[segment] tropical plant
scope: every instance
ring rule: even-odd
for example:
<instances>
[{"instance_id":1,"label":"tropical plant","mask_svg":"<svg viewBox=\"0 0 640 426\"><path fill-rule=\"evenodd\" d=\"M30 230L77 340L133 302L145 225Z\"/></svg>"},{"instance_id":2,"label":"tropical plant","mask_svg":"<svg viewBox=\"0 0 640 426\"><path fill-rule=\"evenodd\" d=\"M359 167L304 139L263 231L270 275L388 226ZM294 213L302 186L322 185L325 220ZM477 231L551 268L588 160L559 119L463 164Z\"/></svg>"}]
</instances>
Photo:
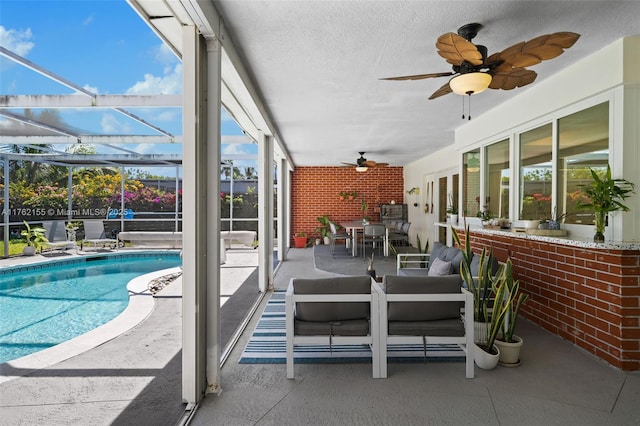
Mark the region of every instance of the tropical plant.
<instances>
[{"instance_id":1,"label":"tropical plant","mask_svg":"<svg viewBox=\"0 0 640 426\"><path fill-rule=\"evenodd\" d=\"M524 302L528 299L529 295L520 291L520 284L519 280L515 280L513 276L513 266L509 258L501 270L501 275L499 279L499 283L507 288L503 302L504 306L508 308L504 322L503 336L498 339L510 343L516 342L513 338L520 308Z\"/></svg>"},{"instance_id":2,"label":"tropical plant","mask_svg":"<svg viewBox=\"0 0 640 426\"><path fill-rule=\"evenodd\" d=\"M330 225L330 221L329 216L325 214L322 216L317 217L317 221L321 224L316 228L315 228L314 232L320 235L322 238L329 237L331 233Z\"/></svg>"},{"instance_id":3,"label":"tropical plant","mask_svg":"<svg viewBox=\"0 0 640 426\"><path fill-rule=\"evenodd\" d=\"M454 202L453 196L450 192L448 195L448 205L446 211L446 213L451 214L458 214L458 210Z\"/></svg>"},{"instance_id":4,"label":"tropical plant","mask_svg":"<svg viewBox=\"0 0 640 426\"><path fill-rule=\"evenodd\" d=\"M427 257L426 255L428 251L429 246L429 242L428 239L425 243L424 249L422 246L421 241L419 234L417 234L417 244L418 252L423 254L424 252L425 256L420 256L420 262L421 260L420 267L422 268L426 268L427 266Z\"/></svg>"},{"instance_id":5,"label":"tropical plant","mask_svg":"<svg viewBox=\"0 0 640 426\"><path fill-rule=\"evenodd\" d=\"M484 248L479 256L480 256L478 276L473 276L471 270L471 265L474 254L471 249L469 226L467 225L465 233L465 241L464 248L462 248L461 240L455 228L451 227L454 242L462 249L463 258L460 264L460 274L468 289L473 294L474 300L474 321L484 322L488 319L487 314L490 302L492 292L491 279L491 266L494 262L493 255Z\"/></svg>"},{"instance_id":6,"label":"tropical plant","mask_svg":"<svg viewBox=\"0 0 640 426\"><path fill-rule=\"evenodd\" d=\"M607 164L607 169L602 177L594 170L590 168L592 180L591 184L580 185L583 194L589 198L590 202L578 202L577 208L583 210L593 210L595 213L595 225L596 233L594 237L594 241L604 241L604 231L606 220L608 213L616 211L629 211L629 207L621 202L630 197L634 192L634 184L625 179L617 178L612 178L610 166Z\"/></svg>"},{"instance_id":7,"label":"tropical plant","mask_svg":"<svg viewBox=\"0 0 640 426\"><path fill-rule=\"evenodd\" d=\"M27 246L31 246L38 250L42 245L44 243L49 242L45 235L46 231L44 228L36 226L32 228L27 221L23 221L26 229L21 231L21 235L26 239Z\"/></svg>"}]
</instances>

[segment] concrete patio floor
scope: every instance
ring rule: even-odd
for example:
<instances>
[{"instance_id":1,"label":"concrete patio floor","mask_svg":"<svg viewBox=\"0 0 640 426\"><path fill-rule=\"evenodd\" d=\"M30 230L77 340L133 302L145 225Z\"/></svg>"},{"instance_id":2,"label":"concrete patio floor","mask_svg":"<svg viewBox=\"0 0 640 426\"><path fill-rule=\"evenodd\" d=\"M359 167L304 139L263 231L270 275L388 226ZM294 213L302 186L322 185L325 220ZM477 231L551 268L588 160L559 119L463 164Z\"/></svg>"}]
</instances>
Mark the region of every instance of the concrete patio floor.
<instances>
[{"instance_id":1,"label":"concrete patio floor","mask_svg":"<svg viewBox=\"0 0 640 426\"><path fill-rule=\"evenodd\" d=\"M385 379L372 379L370 364L296 364L296 380L287 380L284 364L238 364L238 359L258 319L256 315L222 369L222 392L218 395L208 395L198 408L190 424L195 425L430 425L640 425L640 373L619 371L524 319L519 322L517 331L525 340L520 366L516 368L498 367L490 372L476 368L475 379L465 379L464 363L389 364L389 377ZM282 263L275 278L276 288L286 288L291 277L331 275L314 269L312 249L289 249L287 261Z\"/></svg>"},{"instance_id":2,"label":"concrete patio floor","mask_svg":"<svg viewBox=\"0 0 640 426\"><path fill-rule=\"evenodd\" d=\"M295 380L286 380L285 365L237 364L240 355L266 302L266 297L222 369L221 394L207 396L189 420L191 425L421 425L429 424L478 425L640 425L640 372L623 372L603 363L580 349L525 320L520 321L517 333L525 338L520 368L499 367L492 371L476 370L476 379L465 379L463 363L389 364L389 379L372 379L370 364L297 364ZM156 298L156 307L147 320L119 337L78 356L19 378L0 384L0 425L176 425L185 407L180 398L181 372L181 282L174 282ZM284 289L292 276L332 276L313 267L313 250L309 249L290 249L287 261L282 263L275 277L275 287Z\"/></svg>"}]
</instances>

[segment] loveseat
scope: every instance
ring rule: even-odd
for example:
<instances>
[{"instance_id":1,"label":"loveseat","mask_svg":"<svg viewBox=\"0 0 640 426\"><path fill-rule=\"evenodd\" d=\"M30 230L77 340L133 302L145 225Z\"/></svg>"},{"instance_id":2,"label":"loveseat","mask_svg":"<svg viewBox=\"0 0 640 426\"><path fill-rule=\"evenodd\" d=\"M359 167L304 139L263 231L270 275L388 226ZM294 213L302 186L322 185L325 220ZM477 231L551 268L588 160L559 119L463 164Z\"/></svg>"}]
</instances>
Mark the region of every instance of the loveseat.
<instances>
[{"instance_id":1,"label":"loveseat","mask_svg":"<svg viewBox=\"0 0 640 426\"><path fill-rule=\"evenodd\" d=\"M464 258L462 250L456 247L449 247L436 241L431 252L427 254L421 253L406 253L398 254L397 259L397 275L402 276L427 276L460 275L460 265ZM471 271L472 276L478 276L480 257L478 254L472 254ZM496 273L498 268L498 262L494 258L491 267L492 275Z\"/></svg>"}]
</instances>

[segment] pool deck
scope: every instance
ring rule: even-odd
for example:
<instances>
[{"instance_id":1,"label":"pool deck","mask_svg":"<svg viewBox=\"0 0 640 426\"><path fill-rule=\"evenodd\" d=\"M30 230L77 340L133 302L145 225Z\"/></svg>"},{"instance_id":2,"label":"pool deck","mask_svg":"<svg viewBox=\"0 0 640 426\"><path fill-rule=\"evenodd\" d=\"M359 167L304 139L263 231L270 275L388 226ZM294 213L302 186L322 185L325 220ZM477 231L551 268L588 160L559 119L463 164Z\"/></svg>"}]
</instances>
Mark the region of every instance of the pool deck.
<instances>
[{"instance_id":1,"label":"pool deck","mask_svg":"<svg viewBox=\"0 0 640 426\"><path fill-rule=\"evenodd\" d=\"M0 373L0 425L175 425L183 415L185 407L181 399L181 343L182 280L178 278L154 296L143 290L134 297L137 308L131 310L132 317L123 317L121 321L114 321L76 339L82 343L70 341L57 347L3 364ZM225 297L221 299L224 331L223 338L229 339L235 329L238 320L233 314L224 314L225 309L241 312L233 295L240 294L243 299L257 295L257 279L254 291L249 293L244 287L249 287L257 269L257 251L238 247L227 251L227 261L221 269L222 293ZM42 256L0 259L0 266L15 265L44 261ZM71 253L53 258L77 256ZM145 288L148 279L138 284ZM55 359L62 355L63 360Z\"/></svg>"}]
</instances>

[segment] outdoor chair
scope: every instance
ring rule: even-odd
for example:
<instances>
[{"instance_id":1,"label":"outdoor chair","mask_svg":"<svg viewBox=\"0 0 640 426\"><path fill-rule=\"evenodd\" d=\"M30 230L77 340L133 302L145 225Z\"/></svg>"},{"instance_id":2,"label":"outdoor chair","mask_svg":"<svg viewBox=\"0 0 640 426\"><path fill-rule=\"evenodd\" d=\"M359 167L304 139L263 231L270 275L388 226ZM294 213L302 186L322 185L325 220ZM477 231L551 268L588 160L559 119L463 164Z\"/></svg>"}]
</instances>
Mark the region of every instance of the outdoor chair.
<instances>
[{"instance_id":1,"label":"outdoor chair","mask_svg":"<svg viewBox=\"0 0 640 426\"><path fill-rule=\"evenodd\" d=\"M409 222L397 222L394 231L389 232L389 241L396 245L409 245L409 230L411 223Z\"/></svg>"},{"instance_id":2,"label":"outdoor chair","mask_svg":"<svg viewBox=\"0 0 640 426\"><path fill-rule=\"evenodd\" d=\"M43 221L42 224L46 231L46 238L49 240L43 245L50 250L66 250L70 248L75 248L77 252L77 244L75 238L69 240L64 221Z\"/></svg>"},{"instance_id":3,"label":"outdoor chair","mask_svg":"<svg viewBox=\"0 0 640 426\"><path fill-rule=\"evenodd\" d=\"M367 224L369 225L364 225L363 236L361 240L362 244L363 258L366 257L366 248L369 243L372 247L372 253L377 248L384 250L384 246L387 242L386 236L387 234L386 226L383 224Z\"/></svg>"},{"instance_id":4,"label":"outdoor chair","mask_svg":"<svg viewBox=\"0 0 640 426\"><path fill-rule=\"evenodd\" d=\"M379 285L370 276L344 276L344 277L309 279L291 278L285 297L286 325L286 364L287 378L294 379L294 356L295 346L305 344L328 345L331 352L334 345L357 344L370 345L372 354L372 378L380 378L380 332L379 303L383 293Z\"/></svg>"},{"instance_id":5,"label":"outdoor chair","mask_svg":"<svg viewBox=\"0 0 640 426\"><path fill-rule=\"evenodd\" d=\"M113 249L118 248L118 240L114 238L106 238L105 236L103 219L97 220L84 220L84 238L81 245L83 249L85 244L93 244L94 250L97 249L98 245L107 246Z\"/></svg>"},{"instance_id":6,"label":"outdoor chair","mask_svg":"<svg viewBox=\"0 0 640 426\"><path fill-rule=\"evenodd\" d=\"M352 237L348 233L344 231L338 232L336 225L332 222L329 222L330 230L330 249L331 253L335 258L335 245L336 241L345 240L345 250L347 246L347 241Z\"/></svg>"},{"instance_id":7,"label":"outdoor chair","mask_svg":"<svg viewBox=\"0 0 640 426\"><path fill-rule=\"evenodd\" d=\"M462 281L460 276L413 277L390 275L385 275L383 287L385 295L380 307L381 355L381 378L387 378L387 344L422 344L426 360L428 344L456 344L464 351L466 363L466 378L474 378L474 355L473 294L461 287ZM463 307L464 313L460 314Z\"/></svg>"}]
</instances>

